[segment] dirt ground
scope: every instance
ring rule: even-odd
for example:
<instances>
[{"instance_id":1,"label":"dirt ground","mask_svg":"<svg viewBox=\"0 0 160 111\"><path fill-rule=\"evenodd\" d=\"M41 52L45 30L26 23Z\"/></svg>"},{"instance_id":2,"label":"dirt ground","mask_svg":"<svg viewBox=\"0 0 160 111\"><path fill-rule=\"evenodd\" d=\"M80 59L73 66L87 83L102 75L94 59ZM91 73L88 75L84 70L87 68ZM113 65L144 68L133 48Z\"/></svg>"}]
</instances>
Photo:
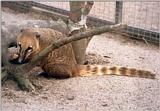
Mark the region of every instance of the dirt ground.
<instances>
[{"instance_id":1,"label":"dirt ground","mask_svg":"<svg viewBox=\"0 0 160 111\"><path fill-rule=\"evenodd\" d=\"M132 39L128 37L117 35L118 34L105 33L105 34L94 36L87 47L86 56L90 64L101 64L116 65L133 67L143 69L148 69L155 73L157 79L153 80L149 79L127 77L107 76L78 77L77 78L63 79L62 80L51 78L46 78L39 76L35 79L42 85L42 89L37 90L34 92L25 92L20 90L13 81L9 80L2 87L2 110L5 111L109 111L159 111L160 109L160 72L159 68L160 64L160 52L159 47L149 43L149 47L145 42ZM6 8L2 8L2 20L8 23L12 21L20 21L26 19L39 19L39 16L32 13L27 14L23 14L15 12ZM40 72L39 68L35 68L32 72L36 74Z\"/></svg>"}]
</instances>

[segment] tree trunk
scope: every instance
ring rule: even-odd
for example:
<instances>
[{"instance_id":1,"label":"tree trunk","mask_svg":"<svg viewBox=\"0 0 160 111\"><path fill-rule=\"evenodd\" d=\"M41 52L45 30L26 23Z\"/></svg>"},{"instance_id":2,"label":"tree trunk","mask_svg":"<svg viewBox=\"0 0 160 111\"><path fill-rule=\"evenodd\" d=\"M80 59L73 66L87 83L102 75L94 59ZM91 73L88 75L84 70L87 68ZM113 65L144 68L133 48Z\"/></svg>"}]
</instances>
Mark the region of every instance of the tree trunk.
<instances>
[{"instance_id":1,"label":"tree trunk","mask_svg":"<svg viewBox=\"0 0 160 111\"><path fill-rule=\"evenodd\" d=\"M81 1L70 1L70 13L69 18L73 24L74 25L70 26L74 28L74 26L72 26L77 24L82 26L79 27L79 29L70 29L71 34L69 35L73 35L86 30L86 20L89 13L92 7L94 2L88 1L89 2ZM85 60L85 57L86 49L90 39L85 38L85 39L80 40L72 42L73 49L76 59L77 63L80 64L84 64Z\"/></svg>"}]
</instances>

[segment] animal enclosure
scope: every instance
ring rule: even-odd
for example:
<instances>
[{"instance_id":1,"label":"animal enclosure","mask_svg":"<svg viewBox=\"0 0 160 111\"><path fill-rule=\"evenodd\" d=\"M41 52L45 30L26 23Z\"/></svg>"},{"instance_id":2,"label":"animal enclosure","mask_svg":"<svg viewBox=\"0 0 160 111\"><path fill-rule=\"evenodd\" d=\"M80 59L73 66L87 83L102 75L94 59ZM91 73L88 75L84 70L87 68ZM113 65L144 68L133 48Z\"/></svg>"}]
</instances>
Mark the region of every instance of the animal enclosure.
<instances>
[{"instance_id":1,"label":"animal enclosure","mask_svg":"<svg viewBox=\"0 0 160 111\"><path fill-rule=\"evenodd\" d=\"M160 11L159 13L160 7L160 2L95 2L93 6L89 16L96 18L95 23L96 21L98 25L100 21L105 21L107 25L107 23L109 23L113 24L122 22L128 25L127 30L126 28L125 32L130 34L132 37L139 38L144 38L152 42L159 42L160 26ZM67 2L57 2L53 3L49 2L39 2L42 4L57 8L57 9L59 12L59 13L67 11L69 11L69 3Z\"/></svg>"},{"instance_id":2,"label":"animal enclosure","mask_svg":"<svg viewBox=\"0 0 160 111\"><path fill-rule=\"evenodd\" d=\"M27 92L21 91L15 82L9 80L4 83L2 87L2 109L6 111L81 111L113 111L117 110L124 111L160 111L160 80L159 82L160 72L159 68L160 64L160 55L158 46L149 42L159 43L160 25L160 2L94 2L94 4L89 15L87 23L88 26L95 27L119 23L127 23L128 27L124 30L122 34L109 32L99 35L94 36L87 47L86 54L86 59L89 64L93 64L114 66L115 65L127 67L133 67L142 69L151 70L156 76L156 80L140 78L117 76L102 76L82 77L78 77L60 80L52 78L45 78L39 74L43 71L38 67L36 67L28 73L37 77L35 81L43 87L33 92ZM61 17L64 21L68 19L69 13L69 2L37 2L29 1L27 2L2 2L2 22L8 24L15 23L19 24L26 20L48 20L54 21ZM144 39L141 41L136 39Z\"/></svg>"},{"instance_id":3,"label":"animal enclosure","mask_svg":"<svg viewBox=\"0 0 160 111\"><path fill-rule=\"evenodd\" d=\"M95 3L91 11L90 16L93 17L112 23L112 24L117 23L121 23L119 22L125 23L129 26L128 27L125 31L127 33L131 34L132 37L140 38L144 38L143 37L150 41L154 42L158 42L159 41L160 27L160 11L159 13L160 7L160 2L95 2ZM64 10L67 11L65 10L69 11L69 3L67 2L59 2L53 3L47 2L39 2L46 5L51 6L58 8L60 12ZM96 22L99 22L99 20L96 20Z\"/></svg>"}]
</instances>

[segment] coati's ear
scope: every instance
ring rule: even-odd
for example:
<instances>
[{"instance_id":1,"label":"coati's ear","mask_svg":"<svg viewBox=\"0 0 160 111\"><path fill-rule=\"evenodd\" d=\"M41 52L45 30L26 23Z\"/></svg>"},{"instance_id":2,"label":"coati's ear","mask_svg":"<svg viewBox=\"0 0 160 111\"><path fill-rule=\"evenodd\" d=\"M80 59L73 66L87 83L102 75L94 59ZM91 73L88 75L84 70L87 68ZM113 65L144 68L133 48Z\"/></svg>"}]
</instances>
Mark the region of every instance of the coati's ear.
<instances>
[{"instance_id":1,"label":"coati's ear","mask_svg":"<svg viewBox=\"0 0 160 111\"><path fill-rule=\"evenodd\" d=\"M23 32L24 30L25 29L21 29L20 32Z\"/></svg>"},{"instance_id":2,"label":"coati's ear","mask_svg":"<svg viewBox=\"0 0 160 111\"><path fill-rule=\"evenodd\" d=\"M40 38L41 36L42 35L38 32L36 32L36 38Z\"/></svg>"}]
</instances>

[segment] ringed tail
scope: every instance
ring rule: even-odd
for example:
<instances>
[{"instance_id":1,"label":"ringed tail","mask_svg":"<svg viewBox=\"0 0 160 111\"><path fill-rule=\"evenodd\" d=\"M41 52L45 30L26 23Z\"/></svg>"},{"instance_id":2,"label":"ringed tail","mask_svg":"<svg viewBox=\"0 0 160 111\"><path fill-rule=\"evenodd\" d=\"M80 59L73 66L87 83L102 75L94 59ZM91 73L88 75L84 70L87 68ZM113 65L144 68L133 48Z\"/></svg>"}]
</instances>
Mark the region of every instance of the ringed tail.
<instances>
[{"instance_id":1,"label":"ringed tail","mask_svg":"<svg viewBox=\"0 0 160 111\"><path fill-rule=\"evenodd\" d=\"M76 76L82 76L80 77L86 76L99 75L97 76L104 75L111 75L124 76L135 77L144 78L155 79L155 74L154 74L149 71L144 70L140 70L135 68L122 67L118 66L111 66L95 65L79 65L77 66L78 70L78 75Z\"/></svg>"}]
</instances>

